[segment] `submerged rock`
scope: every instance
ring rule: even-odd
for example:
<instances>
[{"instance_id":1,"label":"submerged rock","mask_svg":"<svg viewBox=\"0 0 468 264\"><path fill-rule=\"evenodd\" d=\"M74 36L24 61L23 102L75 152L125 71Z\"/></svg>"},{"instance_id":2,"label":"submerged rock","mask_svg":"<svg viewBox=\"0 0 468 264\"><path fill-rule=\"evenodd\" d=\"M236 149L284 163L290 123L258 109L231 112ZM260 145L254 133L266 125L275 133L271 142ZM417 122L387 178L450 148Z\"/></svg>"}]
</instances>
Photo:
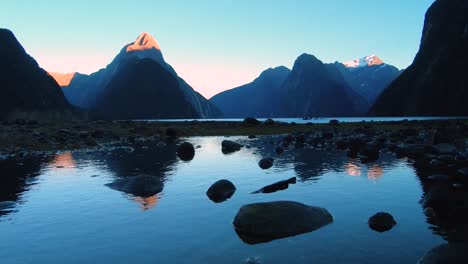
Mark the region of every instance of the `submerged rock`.
<instances>
[{"instance_id":1,"label":"submerged rock","mask_svg":"<svg viewBox=\"0 0 468 264\"><path fill-rule=\"evenodd\" d=\"M222 152L226 154L229 153L235 152L240 150L242 146L242 145L236 142L228 140L223 140L222 143Z\"/></svg>"},{"instance_id":2,"label":"submerged rock","mask_svg":"<svg viewBox=\"0 0 468 264\"><path fill-rule=\"evenodd\" d=\"M468 263L468 245L460 243L454 243L452 244L443 244L434 248L427 252L423 258L417 264L464 264Z\"/></svg>"},{"instance_id":3,"label":"submerged rock","mask_svg":"<svg viewBox=\"0 0 468 264\"><path fill-rule=\"evenodd\" d=\"M208 189L206 193L210 200L211 200L216 203L218 203L223 202L232 197L236 190L236 188L234 184L228 180L224 179L216 182Z\"/></svg>"},{"instance_id":4,"label":"submerged rock","mask_svg":"<svg viewBox=\"0 0 468 264\"><path fill-rule=\"evenodd\" d=\"M327 225L333 222L333 217L326 209L318 207L308 206L297 202L287 201L276 201L278 202L255 203L242 206L236 216L233 222L236 232L243 241L248 244L254 244L263 243L278 239L299 235L305 233L311 232Z\"/></svg>"},{"instance_id":5,"label":"submerged rock","mask_svg":"<svg viewBox=\"0 0 468 264\"><path fill-rule=\"evenodd\" d=\"M136 196L145 197L149 197L161 192L163 189L163 183L161 179L155 177L149 176L133 176L122 179L120 179L105 185L112 189L129 194Z\"/></svg>"},{"instance_id":6,"label":"submerged rock","mask_svg":"<svg viewBox=\"0 0 468 264\"><path fill-rule=\"evenodd\" d=\"M195 149L194 147L191 143L185 142L178 146L177 153L178 157L183 161L189 161L193 159L195 155Z\"/></svg>"},{"instance_id":7,"label":"submerged rock","mask_svg":"<svg viewBox=\"0 0 468 264\"><path fill-rule=\"evenodd\" d=\"M296 177L293 177L287 180L280 181L276 183L263 187L263 188L251 193L251 194L266 193L271 193L287 189L289 186L289 184L296 184L297 180Z\"/></svg>"},{"instance_id":8,"label":"submerged rock","mask_svg":"<svg viewBox=\"0 0 468 264\"><path fill-rule=\"evenodd\" d=\"M265 158L261 160L260 160L258 164L260 168L265 170L271 168L273 165L273 161L275 161L271 158Z\"/></svg>"},{"instance_id":9,"label":"submerged rock","mask_svg":"<svg viewBox=\"0 0 468 264\"><path fill-rule=\"evenodd\" d=\"M391 229L397 224L393 217L393 216L388 213L382 212L380 212L369 218L368 223L370 228L375 231L379 232L383 232L388 231Z\"/></svg>"}]
</instances>

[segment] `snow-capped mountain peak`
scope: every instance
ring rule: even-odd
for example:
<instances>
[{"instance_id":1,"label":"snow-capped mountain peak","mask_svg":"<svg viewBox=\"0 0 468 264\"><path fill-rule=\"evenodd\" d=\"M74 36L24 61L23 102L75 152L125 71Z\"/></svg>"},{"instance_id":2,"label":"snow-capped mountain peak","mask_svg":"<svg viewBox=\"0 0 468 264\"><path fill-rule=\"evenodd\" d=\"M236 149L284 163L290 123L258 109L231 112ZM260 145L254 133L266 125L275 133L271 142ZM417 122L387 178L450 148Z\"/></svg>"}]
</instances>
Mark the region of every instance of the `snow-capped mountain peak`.
<instances>
[{"instance_id":1,"label":"snow-capped mountain peak","mask_svg":"<svg viewBox=\"0 0 468 264\"><path fill-rule=\"evenodd\" d=\"M140 34L140 35L135 42L131 43L127 48L126 51L129 52L141 51L155 49L161 51L161 49L158 43L152 35L148 33L144 32Z\"/></svg>"},{"instance_id":2,"label":"snow-capped mountain peak","mask_svg":"<svg viewBox=\"0 0 468 264\"><path fill-rule=\"evenodd\" d=\"M373 66L380 65L384 64L384 63L380 58L375 55L371 55L360 59L358 59L351 61L345 62L343 63L346 67L351 68L356 68L369 66Z\"/></svg>"}]
</instances>

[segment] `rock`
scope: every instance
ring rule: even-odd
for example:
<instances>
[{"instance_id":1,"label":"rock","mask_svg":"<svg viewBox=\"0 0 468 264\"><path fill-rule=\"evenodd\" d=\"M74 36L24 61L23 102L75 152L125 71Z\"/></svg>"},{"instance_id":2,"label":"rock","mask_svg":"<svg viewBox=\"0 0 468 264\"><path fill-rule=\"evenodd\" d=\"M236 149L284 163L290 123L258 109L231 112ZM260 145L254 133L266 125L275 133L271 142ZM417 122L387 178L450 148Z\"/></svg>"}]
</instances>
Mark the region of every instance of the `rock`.
<instances>
[{"instance_id":1,"label":"rock","mask_svg":"<svg viewBox=\"0 0 468 264\"><path fill-rule=\"evenodd\" d=\"M298 235L319 229L333 222L333 217L326 209L318 207L308 206L297 202L287 201L276 201L278 202L255 203L242 206L235 217L233 223L236 232L243 241L248 244L255 244L268 242L274 240Z\"/></svg>"},{"instance_id":2,"label":"rock","mask_svg":"<svg viewBox=\"0 0 468 264\"><path fill-rule=\"evenodd\" d=\"M12 208L17 204L13 201L0 201L0 211L6 209Z\"/></svg>"},{"instance_id":3,"label":"rock","mask_svg":"<svg viewBox=\"0 0 468 264\"><path fill-rule=\"evenodd\" d=\"M375 231L379 232L383 232L388 231L391 229L397 224L392 215L388 213L380 212L369 218L368 223L370 228Z\"/></svg>"},{"instance_id":4,"label":"rock","mask_svg":"<svg viewBox=\"0 0 468 264\"><path fill-rule=\"evenodd\" d=\"M429 180L433 182L446 182L450 181L450 177L447 175L439 174L437 175L432 175L427 178Z\"/></svg>"},{"instance_id":5,"label":"rock","mask_svg":"<svg viewBox=\"0 0 468 264\"><path fill-rule=\"evenodd\" d=\"M440 155L450 155L455 154L457 153L457 149L454 145L445 143L440 144L434 145L434 148L437 154Z\"/></svg>"},{"instance_id":6,"label":"rock","mask_svg":"<svg viewBox=\"0 0 468 264\"><path fill-rule=\"evenodd\" d=\"M333 138L334 137L334 133L331 131L322 131L322 138L326 140L329 140Z\"/></svg>"},{"instance_id":7,"label":"rock","mask_svg":"<svg viewBox=\"0 0 468 264\"><path fill-rule=\"evenodd\" d=\"M465 168L461 169L457 171L459 175L468 177L468 168Z\"/></svg>"},{"instance_id":8,"label":"rock","mask_svg":"<svg viewBox=\"0 0 468 264\"><path fill-rule=\"evenodd\" d=\"M94 130L91 134L92 137L95 138L99 139L104 137L104 133L105 135L104 131L100 130Z\"/></svg>"},{"instance_id":9,"label":"rock","mask_svg":"<svg viewBox=\"0 0 468 264\"><path fill-rule=\"evenodd\" d=\"M271 158L263 158L265 159L261 159L258 164L260 168L264 169L265 170L271 168L273 165L273 161L275 161Z\"/></svg>"},{"instance_id":10,"label":"rock","mask_svg":"<svg viewBox=\"0 0 468 264\"><path fill-rule=\"evenodd\" d=\"M165 132L167 137L171 138L172 139L173 139L177 138L178 135L178 131L174 128L167 128Z\"/></svg>"},{"instance_id":11,"label":"rock","mask_svg":"<svg viewBox=\"0 0 468 264\"><path fill-rule=\"evenodd\" d=\"M98 144L94 138L89 137L85 139L85 144L90 147L94 147L98 145Z\"/></svg>"},{"instance_id":12,"label":"rock","mask_svg":"<svg viewBox=\"0 0 468 264\"><path fill-rule=\"evenodd\" d=\"M419 260L418 264L464 264L468 263L468 245L461 243L452 243L448 244L443 244L436 247L432 249L425 254L421 260Z\"/></svg>"},{"instance_id":13,"label":"rock","mask_svg":"<svg viewBox=\"0 0 468 264\"><path fill-rule=\"evenodd\" d=\"M329 124L333 126L337 126L339 123L339 121L335 119L333 119L329 121Z\"/></svg>"},{"instance_id":14,"label":"rock","mask_svg":"<svg viewBox=\"0 0 468 264\"><path fill-rule=\"evenodd\" d=\"M216 203L218 203L223 202L232 197L236 190L236 188L234 184L228 180L224 179L216 182L208 189L206 193L210 200L211 200Z\"/></svg>"},{"instance_id":15,"label":"rock","mask_svg":"<svg viewBox=\"0 0 468 264\"><path fill-rule=\"evenodd\" d=\"M251 194L266 193L271 193L287 189L289 186L289 184L296 184L297 180L296 177L293 177L287 180L281 181L280 181L276 183L266 186L256 191L251 193Z\"/></svg>"},{"instance_id":16,"label":"rock","mask_svg":"<svg viewBox=\"0 0 468 264\"><path fill-rule=\"evenodd\" d=\"M284 153L284 149L282 147L278 146L279 147L276 147L275 151L277 154L281 154Z\"/></svg>"},{"instance_id":17,"label":"rock","mask_svg":"<svg viewBox=\"0 0 468 264\"><path fill-rule=\"evenodd\" d=\"M70 135L72 132L68 129L60 129L59 132L60 135Z\"/></svg>"},{"instance_id":18,"label":"rock","mask_svg":"<svg viewBox=\"0 0 468 264\"><path fill-rule=\"evenodd\" d=\"M159 148L164 148L166 145L166 143L165 143L161 141L162 142L158 142L156 146Z\"/></svg>"},{"instance_id":19,"label":"rock","mask_svg":"<svg viewBox=\"0 0 468 264\"><path fill-rule=\"evenodd\" d=\"M272 119L269 119L265 120L263 124L266 125L274 125L275 123L276 122Z\"/></svg>"},{"instance_id":20,"label":"rock","mask_svg":"<svg viewBox=\"0 0 468 264\"><path fill-rule=\"evenodd\" d=\"M226 154L229 153L235 152L240 150L242 146L241 144L228 140L223 140L222 143L222 152Z\"/></svg>"},{"instance_id":21,"label":"rock","mask_svg":"<svg viewBox=\"0 0 468 264\"><path fill-rule=\"evenodd\" d=\"M256 126L262 123L260 121L256 119L251 117L248 117L243 120L243 124L249 126Z\"/></svg>"},{"instance_id":22,"label":"rock","mask_svg":"<svg viewBox=\"0 0 468 264\"><path fill-rule=\"evenodd\" d=\"M432 143L435 145L443 143L448 143L452 141L453 140L453 136L450 136L446 129L443 129L439 128L433 133L432 138Z\"/></svg>"},{"instance_id":23,"label":"rock","mask_svg":"<svg viewBox=\"0 0 468 264\"><path fill-rule=\"evenodd\" d=\"M189 161L193 159L195 155L195 149L193 145L192 144L188 142L185 142L178 146L177 153L178 157L183 161Z\"/></svg>"},{"instance_id":24,"label":"rock","mask_svg":"<svg viewBox=\"0 0 468 264\"><path fill-rule=\"evenodd\" d=\"M79 131L79 137L83 139L88 138L90 136L89 132L85 131L81 131L80 133Z\"/></svg>"},{"instance_id":25,"label":"rock","mask_svg":"<svg viewBox=\"0 0 468 264\"><path fill-rule=\"evenodd\" d=\"M253 139L258 138L254 135L249 135L248 137L249 139Z\"/></svg>"},{"instance_id":26,"label":"rock","mask_svg":"<svg viewBox=\"0 0 468 264\"><path fill-rule=\"evenodd\" d=\"M112 189L129 194L136 196L143 197L150 197L161 192L163 189L163 183L161 179L151 176L131 176L126 178L120 179L105 185Z\"/></svg>"},{"instance_id":27,"label":"rock","mask_svg":"<svg viewBox=\"0 0 468 264\"><path fill-rule=\"evenodd\" d=\"M369 143L362 147L362 148L359 153L361 156L361 160L368 162L370 162L375 161L379 159L379 154L380 150L379 146L375 143Z\"/></svg>"}]
</instances>

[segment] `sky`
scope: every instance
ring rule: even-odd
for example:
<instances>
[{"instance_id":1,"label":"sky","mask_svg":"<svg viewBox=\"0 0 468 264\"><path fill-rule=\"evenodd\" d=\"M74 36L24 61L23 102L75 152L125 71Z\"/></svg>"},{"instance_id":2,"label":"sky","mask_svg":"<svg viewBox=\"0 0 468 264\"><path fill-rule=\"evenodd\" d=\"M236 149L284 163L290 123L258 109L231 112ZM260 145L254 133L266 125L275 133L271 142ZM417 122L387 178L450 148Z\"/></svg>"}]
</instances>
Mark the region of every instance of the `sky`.
<instances>
[{"instance_id":1,"label":"sky","mask_svg":"<svg viewBox=\"0 0 468 264\"><path fill-rule=\"evenodd\" d=\"M43 68L49 71L65 73L72 72L91 73L105 67L115 57L125 44L132 42L143 32L150 32L160 44L166 61L196 90L208 98L221 91L252 82L263 70L282 65L292 68L296 58L303 53L313 54L324 62L347 61L375 54L387 63L404 69L411 64L419 47L425 12L435 0L388 0L384 1L366 0L167 0L66 0L0 0L0 27L11 29L30 55L34 57Z\"/></svg>"}]
</instances>

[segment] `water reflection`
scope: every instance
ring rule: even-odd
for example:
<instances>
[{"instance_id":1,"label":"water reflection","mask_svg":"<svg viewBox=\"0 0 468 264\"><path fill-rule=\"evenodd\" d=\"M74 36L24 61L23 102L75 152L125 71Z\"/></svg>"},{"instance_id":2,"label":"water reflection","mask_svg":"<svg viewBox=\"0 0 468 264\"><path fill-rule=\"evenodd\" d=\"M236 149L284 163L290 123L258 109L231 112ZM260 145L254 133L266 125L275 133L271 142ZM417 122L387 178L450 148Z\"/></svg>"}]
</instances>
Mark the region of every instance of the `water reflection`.
<instances>
[{"instance_id":1,"label":"water reflection","mask_svg":"<svg viewBox=\"0 0 468 264\"><path fill-rule=\"evenodd\" d=\"M345 170L347 174L348 175L354 177L359 177L363 175L363 170L367 178L371 180L376 180L384 176L384 172L385 168L380 164L361 164L356 160L351 160L350 162L345 165Z\"/></svg>"},{"instance_id":2,"label":"water reflection","mask_svg":"<svg viewBox=\"0 0 468 264\"><path fill-rule=\"evenodd\" d=\"M70 152L65 152L67 153L57 154L54 158L50 163L50 167L59 169L64 168L71 169L76 168L76 164L72 153Z\"/></svg>"},{"instance_id":3,"label":"water reflection","mask_svg":"<svg viewBox=\"0 0 468 264\"><path fill-rule=\"evenodd\" d=\"M48 156L43 158L30 158L21 162L13 159L5 160L0 160L0 169L1 173L0 180L0 203L5 205L9 204L8 208L0 209L0 216L8 214L14 210L14 206L11 206L21 201L21 197L24 192L28 190L31 185L34 184L36 178L40 173L42 165L48 161Z\"/></svg>"},{"instance_id":4,"label":"water reflection","mask_svg":"<svg viewBox=\"0 0 468 264\"><path fill-rule=\"evenodd\" d=\"M159 200L159 199L158 195L152 195L154 196L146 197L134 197L133 200L140 204L141 209L144 211L149 210L155 207Z\"/></svg>"},{"instance_id":5,"label":"water reflection","mask_svg":"<svg viewBox=\"0 0 468 264\"><path fill-rule=\"evenodd\" d=\"M27 193L36 178L47 170L55 172L64 169L71 177L81 175L81 168L91 168L95 167L94 171L105 172L106 178L100 185L122 181L139 179L147 177L158 186L153 185L154 189L147 189L147 183L133 185L133 190L123 188L110 188L119 192L135 206L139 206L144 211L155 209L160 201L166 198L162 194L168 179L178 172L179 168L188 167L192 164L179 161L176 155L176 144L169 144L164 147L138 145L131 148L121 148L92 152L73 152L61 153L53 156L21 161L8 160L0 161L0 169L2 173L0 180L0 202L9 201L16 203L27 202ZM293 172L293 176L297 176L300 182L313 180L318 183L323 175L329 172L341 173L354 177L363 177L375 181L379 180L402 162L390 155L382 154L380 159L374 163L362 164L359 160L349 159L342 152L332 149L315 149L307 147L287 150L284 154L278 155L275 151L279 137L262 137L256 140L238 139L232 139L252 147L230 156L224 156L220 152L222 138L191 139L196 147L200 143L203 156L197 154L193 162L200 162L214 170L222 177L230 176L225 174L234 168L216 167L219 160L224 157L228 162L238 159L239 165L246 161L270 157L275 158L274 167L265 173L278 174L284 179L282 172ZM421 185L423 193L421 204L422 210L430 206L438 217L428 216L427 220L436 234L451 240L459 240L465 238L468 233L467 223L468 199L467 190L463 188L454 189L452 185L445 183L434 183L426 180L428 173L425 169L416 167L416 171L421 180ZM0 216L13 213L15 210L1 210ZM267 179L266 183L256 182L260 187L275 181ZM205 197L205 189L200 191L200 197ZM251 199L263 199L264 196L259 196ZM212 183L215 179L210 179L206 181ZM197 184L195 179L192 186ZM259 167L254 168L260 171Z\"/></svg>"}]
</instances>

